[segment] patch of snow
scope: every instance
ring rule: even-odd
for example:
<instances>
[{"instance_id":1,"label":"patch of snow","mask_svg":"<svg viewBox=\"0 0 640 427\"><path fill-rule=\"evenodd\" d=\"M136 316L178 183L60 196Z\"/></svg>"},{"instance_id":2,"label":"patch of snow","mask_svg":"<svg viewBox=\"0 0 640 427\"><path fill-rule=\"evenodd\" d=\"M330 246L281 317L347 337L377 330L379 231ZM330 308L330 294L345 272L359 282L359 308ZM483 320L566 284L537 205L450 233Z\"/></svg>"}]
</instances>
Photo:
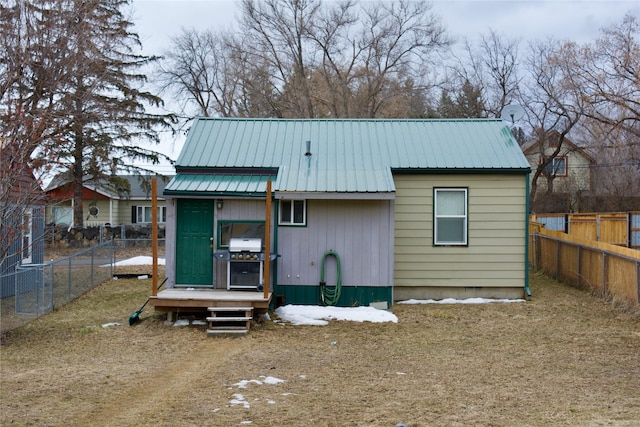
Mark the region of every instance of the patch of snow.
<instances>
[{"instance_id":1,"label":"patch of snow","mask_svg":"<svg viewBox=\"0 0 640 427\"><path fill-rule=\"evenodd\" d=\"M252 379L250 380L242 380L237 383L232 384L238 388L246 388L250 384L256 384L258 385L269 384L273 385L281 383L286 382L286 380L284 380L270 376L260 376L261 380Z\"/></svg>"},{"instance_id":2,"label":"patch of snow","mask_svg":"<svg viewBox=\"0 0 640 427\"><path fill-rule=\"evenodd\" d=\"M232 385L234 385L239 388L247 388L247 386L251 383L262 385L263 383L262 381L256 380L242 380L239 382Z\"/></svg>"},{"instance_id":3,"label":"patch of snow","mask_svg":"<svg viewBox=\"0 0 640 427\"><path fill-rule=\"evenodd\" d=\"M269 312L266 312L262 314L261 313L260 317L265 320L267 321L271 321L271 319L268 313Z\"/></svg>"},{"instance_id":4,"label":"patch of snow","mask_svg":"<svg viewBox=\"0 0 640 427\"><path fill-rule=\"evenodd\" d=\"M263 378L263 382L266 384L271 384L273 385L286 382L286 380L284 380L270 376L260 376L260 378Z\"/></svg>"},{"instance_id":5,"label":"patch of snow","mask_svg":"<svg viewBox=\"0 0 640 427\"><path fill-rule=\"evenodd\" d=\"M233 399L230 400L230 404L233 406L239 405L243 405L245 409L246 408L250 408L250 406L249 402L247 402L242 394L236 393L237 394L233 394Z\"/></svg>"},{"instance_id":6,"label":"patch of snow","mask_svg":"<svg viewBox=\"0 0 640 427\"><path fill-rule=\"evenodd\" d=\"M192 325L206 325L209 324L205 321L198 319L196 319L192 321Z\"/></svg>"},{"instance_id":7,"label":"patch of snow","mask_svg":"<svg viewBox=\"0 0 640 427\"><path fill-rule=\"evenodd\" d=\"M112 327L119 326L122 324L118 322L113 322L109 323L101 324L102 328L107 328Z\"/></svg>"},{"instance_id":8,"label":"patch of snow","mask_svg":"<svg viewBox=\"0 0 640 427\"><path fill-rule=\"evenodd\" d=\"M276 401L271 399L267 399L267 403L270 404L275 404L276 402Z\"/></svg>"},{"instance_id":9,"label":"patch of snow","mask_svg":"<svg viewBox=\"0 0 640 427\"><path fill-rule=\"evenodd\" d=\"M381 310L371 307L329 307L298 305L286 305L276 309L276 314L283 320L296 325L327 325L329 320L337 320L362 322L367 321L375 323L386 322L390 322L397 323L398 319L395 315L387 311Z\"/></svg>"},{"instance_id":10,"label":"patch of snow","mask_svg":"<svg viewBox=\"0 0 640 427\"><path fill-rule=\"evenodd\" d=\"M111 264L102 265L101 267L120 266L126 266L147 265L153 265L153 257L149 256L137 256ZM158 265L165 265L165 258L158 258Z\"/></svg>"},{"instance_id":11,"label":"patch of snow","mask_svg":"<svg viewBox=\"0 0 640 427\"><path fill-rule=\"evenodd\" d=\"M190 322L189 323L189 319L179 319L172 325L175 327L185 326L189 326Z\"/></svg>"},{"instance_id":12,"label":"patch of snow","mask_svg":"<svg viewBox=\"0 0 640 427\"><path fill-rule=\"evenodd\" d=\"M423 300L411 299L403 301L399 301L398 304L476 304L499 303L525 302L527 301L523 299L499 299L477 298L469 298L460 300L452 298L446 298L441 300L432 300L434 299Z\"/></svg>"}]
</instances>

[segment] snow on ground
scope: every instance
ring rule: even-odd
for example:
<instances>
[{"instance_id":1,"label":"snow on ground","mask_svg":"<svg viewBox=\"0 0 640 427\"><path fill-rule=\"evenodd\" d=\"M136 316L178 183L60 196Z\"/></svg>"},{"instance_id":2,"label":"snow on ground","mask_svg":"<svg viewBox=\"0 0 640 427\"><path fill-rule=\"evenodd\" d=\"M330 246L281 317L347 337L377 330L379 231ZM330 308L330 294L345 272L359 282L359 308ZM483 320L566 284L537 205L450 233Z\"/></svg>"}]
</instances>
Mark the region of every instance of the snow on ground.
<instances>
[{"instance_id":1,"label":"snow on ground","mask_svg":"<svg viewBox=\"0 0 640 427\"><path fill-rule=\"evenodd\" d=\"M411 299L397 302L397 304L475 304L498 303L525 302L525 299L498 299L476 298L469 298L460 300L452 298L444 298L446 299L438 300L429 299L427 300L421 300Z\"/></svg>"},{"instance_id":2,"label":"snow on ground","mask_svg":"<svg viewBox=\"0 0 640 427\"><path fill-rule=\"evenodd\" d=\"M298 305L285 305L274 310L281 320L297 325L327 325L329 320L337 320L362 322L367 321L375 323L388 322L398 323L397 317L389 311L382 310L371 307L329 307Z\"/></svg>"},{"instance_id":3,"label":"snow on ground","mask_svg":"<svg viewBox=\"0 0 640 427\"><path fill-rule=\"evenodd\" d=\"M247 389L247 386L251 384L262 385L277 385L286 382L285 380L270 376L262 376L261 374L260 379L242 380L232 385L240 389ZM248 410L251 406L251 404L242 393L233 393L230 401L229 402L230 406L235 406L240 405ZM273 399L266 399L266 404L274 404L277 402ZM242 422L242 424L251 424L252 421L247 420ZM218 412L221 408L215 408L213 412ZM289 393L284 393L281 395L286 395ZM254 399L254 401L258 401L260 399Z\"/></svg>"},{"instance_id":4,"label":"snow on ground","mask_svg":"<svg viewBox=\"0 0 640 427\"><path fill-rule=\"evenodd\" d=\"M124 266L145 265L152 265L153 261L153 257L149 256L138 256L131 258L114 263L113 266ZM165 258L158 258L158 265L165 265Z\"/></svg>"},{"instance_id":5,"label":"snow on ground","mask_svg":"<svg viewBox=\"0 0 640 427\"><path fill-rule=\"evenodd\" d=\"M375 323L388 322L398 323L397 317L389 311L364 306L360 307L328 307L297 305L286 305L275 310L276 314L284 321L296 325L327 325L329 320L337 320L362 322L367 321ZM447 298L442 300L420 300L412 299L396 302L399 304L476 304L499 303L525 302L525 299L503 299L469 298L460 300L451 298Z\"/></svg>"}]
</instances>

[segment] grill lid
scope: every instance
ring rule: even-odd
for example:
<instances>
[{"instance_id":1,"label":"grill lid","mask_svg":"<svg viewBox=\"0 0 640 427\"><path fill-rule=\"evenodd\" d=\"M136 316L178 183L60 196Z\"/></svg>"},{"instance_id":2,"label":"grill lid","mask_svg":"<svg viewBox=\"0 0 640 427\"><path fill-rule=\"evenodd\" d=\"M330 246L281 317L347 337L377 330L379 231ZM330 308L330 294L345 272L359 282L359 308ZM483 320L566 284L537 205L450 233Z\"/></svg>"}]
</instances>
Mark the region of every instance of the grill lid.
<instances>
[{"instance_id":1,"label":"grill lid","mask_svg":"<svg viewBox=\"0 0 640 427\"><path fill-rule=\"evenodd\" d=\"M262 239L258 238L231 238L229 241L229 252L261 252L262 248Z\"/></svg>"}]
</instances>

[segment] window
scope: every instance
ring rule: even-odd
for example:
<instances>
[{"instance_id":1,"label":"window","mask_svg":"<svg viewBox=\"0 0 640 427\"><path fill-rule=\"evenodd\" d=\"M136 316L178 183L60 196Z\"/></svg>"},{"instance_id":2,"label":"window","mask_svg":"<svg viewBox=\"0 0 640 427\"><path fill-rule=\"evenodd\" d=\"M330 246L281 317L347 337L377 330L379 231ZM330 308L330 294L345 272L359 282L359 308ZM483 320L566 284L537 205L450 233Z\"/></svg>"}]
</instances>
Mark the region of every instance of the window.
<instances>
[{"instance_id":1,"label":"window","mask_svg":"<svg viewBox=\"0 0 640 427\"><path fill-rule=\"evenodd\" d=\"M52 221L54 224L69 225L73 225L73 209L70 207L55 207L55 205L52 209Z\"/></svg>"},{"instance_id":2,"label":"window","mask_svg":"<svg viewBox=\"0 0 640 427\"><path fill-rule=\"evenodd\" d=\"M560 176L567 176L567 157L555 157L547 164L544 170L545 175Z\"/></svg>"},{"instance_id":3,"label":"window","mask_svg":"<svg viewBox=\"0 0 640 427\"><path fill-rule=\"evenodd\" d=\"M32 261L32 214L30 211L26 211L23 216L23 221L21 233L22 233L22 241L21 256L23 264L30 264Z\"/></svg>"},{"instance_id":4,"label":"window","mask_svg":"<svg viewBox=\"0 0 640 427\"><path fill-rule=\"evenodd\" d=\"M227 248L229 245L229 240L232 238L259 238L264 240L265 236L265 225L264 221L218 221L218 248Z\"/></svg>"},{"instance_id":5,"label":"window","mask_svg":"<svg viewBox=\"0 0 640 427\"><path fill-rule=\"evenodd\" d=\"M468 189L434 189L434 245L467 245L467 208L468 202L467 197Z\"/></svg>"},{"instance_id":6,"label":"window","mask_svg":"<svg viewBox=\"0 0 640 427\"><path fill-rule=\"evenodd\" d=\"M133 208L132 223L152 223L152 206L134 206ZM166 206L158 206L158 223L162 223L166 222Z\"/></svg>"},{"instance_id":7,"label":"window","mask_svg":"<svg viewBox=\"0 0 640 427\"><path fill-rule=\"evenodd\" d=\"M306 200L279 200L279 225L306 225Z\"/></svg>"}]
</instances>

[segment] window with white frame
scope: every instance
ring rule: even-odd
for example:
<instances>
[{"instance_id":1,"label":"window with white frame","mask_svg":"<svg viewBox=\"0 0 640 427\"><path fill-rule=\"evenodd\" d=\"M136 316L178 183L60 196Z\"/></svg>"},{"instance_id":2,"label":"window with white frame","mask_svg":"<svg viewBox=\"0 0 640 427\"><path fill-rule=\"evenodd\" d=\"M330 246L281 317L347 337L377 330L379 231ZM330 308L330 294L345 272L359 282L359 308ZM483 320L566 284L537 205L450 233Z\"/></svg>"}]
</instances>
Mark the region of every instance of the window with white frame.
<instances>
[{"instance_id":1,"label":"window with white frame","mask_svg":"<svg viewBox=\"0 0 640 427\"><path fill-rule=\"evenodd\" d=\"M306 225L306 200L279 200L279 225Z\"/></svg>"},{"instance_id":2,"label":"window with white frame","mask_svg":"<svg viewBox=\"0 0 640 427\"><path fill-rule=\"evenodd\" d=\"M30 264L32 261L32 241L33 237L32 230L33 223L32 222L32 212L28 209L23 215L23 220L21 232L22 236L21 259L23 264Z\"/></svg>"},{"instance_id":3,"label":"window with white frame","mask_svg":"<svg viewBox=\"0 0 640 427\"><path fill-rule=\"evenodd\" d=\"M133 223L152 223L152 206L134 206L134 214L132 220ZM166 222L166 206L158 206L158 223L162 223Z\"/></svg>"},{"instance_id":4,"label":"window with white frame","mask_svg":"<svg viewBox=\"0 0 640 427\"><path fill-rule=\"evenodd\" d=\"M544 171L545 175L560 176L567 176L567 157L563 156L559 156L561 157L556 157L551 159L549 163L545 166Z\"/></svg>"},{"instance_id":5,"label":"window with white frame","mask_svg":"<svg viewBox=\"0 0 640 427\"><path fill-rule=\"evenodd\" d=\"M468 190L465 188L438 188L434 190L434 245L468 245L467 233L468 229Z\"/></svg>"},{"instance_id":6,"label":"window with white frame","mask_svg":"<svg viewBox=\"0 0 640 427\"><path fill-rule=\"evenodd\" d=\"M71 207L61 206L53 206L52 209L52 221L54 224L67 225L73 225L73 210Z\"/></svg>"}]
</instances>

